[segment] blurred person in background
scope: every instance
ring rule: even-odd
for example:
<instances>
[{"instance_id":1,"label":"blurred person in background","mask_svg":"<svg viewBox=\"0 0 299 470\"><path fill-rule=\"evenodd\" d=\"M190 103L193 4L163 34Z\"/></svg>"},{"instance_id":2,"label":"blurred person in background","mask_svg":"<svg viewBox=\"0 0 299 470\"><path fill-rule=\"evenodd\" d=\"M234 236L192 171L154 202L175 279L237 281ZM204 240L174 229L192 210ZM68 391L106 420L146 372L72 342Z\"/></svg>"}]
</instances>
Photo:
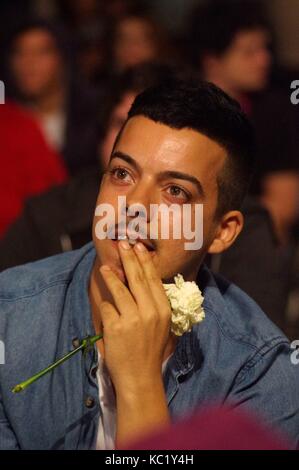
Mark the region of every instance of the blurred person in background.
<instances>
[{"instance_id":1,"label":"blurred person in background","mask_svg":"<svg viewBox=\"0 0 299 470\"><path fill-rule=\"evenodd\" d=\"M56 0L56 4L61 18L71 31L73 33L81 32L82 30L90 32L92 31L96 31L101 28L104 5L104 2L100 0Z\"/></svg>"},{"instance_id":2,"label":"blurred person in background","mask_svg":"<svg viewBox=\"0 0 299 470\"><path fill-rule=\"evenodd\" d=\"M71 31L76 34L80 30L90 31L101 28L104 22L113 22L117 20L121 17L127 14L129 10L136 7L142 3L140 0L70 0L54 0L58 15Z\"/></svg>"},{"instance_id":3,"label":"blurred person in background","mask_svg":"<svg viewBox=\"0 0 299 470\"><path fill-rule=\"evenodd\" d=\"M107 64L110 64L109 58L111 51L109 46L111 31L116 23L122 18L129 14L129 11L136 10L137 0L110 0L109 2L102 0L77 0L73 1L67 0L61 0L56 2L58 12L58 16L63 22L74 39L76 44L76 60L78 68L78 72L85 80L93 85L104 89L109 88L112 71L107 68ZM139 1L138 11L143 11Z\"/></svg>"},{"instance_id":4,"label":"blurred person in background","mask_svg":"<svg viewBox=\"0 0 299 470\"><path fill-rule=\"evenodd\" d=\"M43 192L52 186L62 183L67 180L67 172L59 156L46 142L38 126L30 114L14 103L8 102L0 105L0 155L1 161L0 184L0 238L4 236L9 227L21 213L28 198Z\"/></svg>"},{"instance_id":5,"label":"blurred person in background","mask_svg":"<svg viewBox=\"0 0 299 470\"><path fill-rule=\"evenodd\" d=\"M64 162L70 174L74 175L83 168L95 162L97 157L97 133L96 118L98 110L97 94L77 81L75 72L72 68L72 56L71 49L62 30L58 27L41 20L33 20L25 23L14 33L11 43L8 60L12 85L12 97L31 112L49 145L57 152L61 154Z\"/></svg>"},{"instance_id":6,"label":"blurred person in background","mask_svg":"<svg viewBox=\"0 0 299 470\"><path fill-rule=\"evenodd\" d=\"M65 251L79 248L91 240L91 228L98 189L102 173L108 164L115 139L126 119L129 108L137 93L150 85L179 75L178 71L165 65L153 64L144 64L132 68L124 72L115 83L106 111L106 124L101 131L103 137L99 145L99 164L78 176L69 183L28 201L22 215L10 230L5 238L0 244L0 270L20 264L36 260ZM239 286L256 301L279 327L284 329L284 313L286 294L286 282L279 269L279 261L273 228L267 211L254 199L247 199L243 207L245 219L243 230L234 244L225 253L208 257L206 261L213 271L221 274Z\"/></svg>"},{"instance_id":7,"label":"blurred person in background","mask_svg":"<svg viewBox=\"0 0 299 470\"><path fill-rule=\"evenodd\" d=\"M101 72L105 65L106 61L105 35L107 27L107 19L104 9L105 2L97 0L75 0L73 1L67 0L56 2L56 7L58 11L58 16L63 22L67 29L74 39L76 51L76 64L78 68L78 74L94 86L96 77Z\"/></svg>"},{"instance_id":8,"label":"blurred person in background","mask_svg":"<svg viewBox=\"0 0 299 470\"><path fill-rule=\"evenodd\" d=\"M299 153L298 112L290 103L289 95L276 90L269 89L272 55L270 48L272 38L270 28L257 2L223 0L205 3L194 12L190 36L193 64L200 71L203 78L216 84L240 102L243 109L250 117L256 130L257 146L257 169L251 192L258 194L264 206L270 211L280 243L286 245L290 242L293 227L298 217L299 185Z\"/></svg>"},{"instance_id":9,"label":"blurred person in background","mask_svg":"<svg viewBox=\"0 0 299 470\"><path fill-rule=\"evenodd\" d=\"M91 33L84 31L77 33L76 43L77 41L76 50L76 61L78 69L78 74L88 83L95 87L101 86L105 78L106 74L105 67L106 69L107 56L106 39L105 30L100 29L96 32Z\"/></svg>"},{"instance_id":10,"label":"blurred person in background","mask_svg":"<svg viewBox=\"0 0 299 470\"><path fill-rule=\"evenodd\" d=\"M143 63L157 60L162 61L167 58L167 48L165 35L158 23L145 13L139 10L133 10L130 13L118 19L112 28L110 41L111 53L111 65L113 70L117 73L124 71L127 67L131 67Z\"/></svg>"}]
</instances>

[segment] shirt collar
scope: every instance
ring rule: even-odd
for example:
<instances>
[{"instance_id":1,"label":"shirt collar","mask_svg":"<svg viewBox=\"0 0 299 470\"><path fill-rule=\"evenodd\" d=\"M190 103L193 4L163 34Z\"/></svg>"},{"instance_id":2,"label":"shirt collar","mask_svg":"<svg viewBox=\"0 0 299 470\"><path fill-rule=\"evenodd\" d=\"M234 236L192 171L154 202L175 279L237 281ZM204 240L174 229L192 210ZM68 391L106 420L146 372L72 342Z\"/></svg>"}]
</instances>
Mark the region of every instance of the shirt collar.
<instances>
[{"instance_id":1,"label":"shirt collar","mask_svg":"<svg viewBox=\"0 0 299 470\"><path fill-rule=\"evenodd\" d=\"M90 277L96 254L93 243L88 243L87 248L86 255L82 257L74 271L69 287L71 315L71 326L72 334L77 336L80 339L88 335L94 335L95 332L92 320L91 308L88 294Z\"/></svg>"},{"instance_id":2,"label":"shirt collar","mask_svg":"<svg viewBox=\"0 0 299 470\"><path fill-rule=\"evenodd\" d=\"M96 255L96 253L92 242L85 246L87 250L85 254L81 259L75 269L69 286L68 293L70 301L70 316L71 320L70 324L71 344L71 348L74 347L74 341L78 342L87 336L93 336L96 334L92 320L92 315L88 292L90 277ZM97 363L97 348L95 346L85 353L84 359L84 367L87 375L89 375L95 363Z\"/></svg>"}]
</instances>

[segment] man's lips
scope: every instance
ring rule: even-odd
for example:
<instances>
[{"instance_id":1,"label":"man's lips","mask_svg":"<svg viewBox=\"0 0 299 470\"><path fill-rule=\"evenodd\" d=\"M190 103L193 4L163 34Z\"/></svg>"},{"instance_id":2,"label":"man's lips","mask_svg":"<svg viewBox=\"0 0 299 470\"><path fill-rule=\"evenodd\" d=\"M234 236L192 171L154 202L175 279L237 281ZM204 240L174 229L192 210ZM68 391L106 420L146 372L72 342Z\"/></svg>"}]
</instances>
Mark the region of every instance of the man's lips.
<instances>
[{"instance_id":1,"label":"man's lips","mask_svg":"<svg viewBox=\"0 0 299 470\"><path fill-rule=\"evenodd\" d=\"M155 257L157 253L155 249L150 249L144 244L148 250L149 255L153 258L154 257ZM118 251L118 244L120 240L116 239L110 239L111 242L115 249ZM142 243L145 241L143 240L138 241ZM134 246L133 244L132 247Z\"/></svg>"}]
</instances>

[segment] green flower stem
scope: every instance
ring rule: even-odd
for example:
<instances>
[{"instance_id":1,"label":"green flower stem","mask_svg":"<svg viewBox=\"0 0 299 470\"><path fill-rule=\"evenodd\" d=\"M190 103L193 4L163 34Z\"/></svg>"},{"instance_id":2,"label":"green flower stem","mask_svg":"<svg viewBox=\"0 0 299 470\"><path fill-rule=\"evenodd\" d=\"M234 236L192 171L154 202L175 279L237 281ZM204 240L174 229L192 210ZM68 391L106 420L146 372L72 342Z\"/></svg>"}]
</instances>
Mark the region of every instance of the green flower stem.
<instances>
[{"instance_id":1,"label":"green flower stem","mask_svg":"<svg viewBox=\"0 0 299 470\"><path fill-rule=\"evenodd\" d=\"M65 355L61 358L49 366L33 376L17 385L12 389L12 393L18 393L22 391L35 381L42 377L46 374L50 372L55 368L66 361L76 353L81 350L85 353L99 340L104 336L102 335L96 335L94 336L88 336L82 340L79 346Z\"/></svg>"}]
</instances>

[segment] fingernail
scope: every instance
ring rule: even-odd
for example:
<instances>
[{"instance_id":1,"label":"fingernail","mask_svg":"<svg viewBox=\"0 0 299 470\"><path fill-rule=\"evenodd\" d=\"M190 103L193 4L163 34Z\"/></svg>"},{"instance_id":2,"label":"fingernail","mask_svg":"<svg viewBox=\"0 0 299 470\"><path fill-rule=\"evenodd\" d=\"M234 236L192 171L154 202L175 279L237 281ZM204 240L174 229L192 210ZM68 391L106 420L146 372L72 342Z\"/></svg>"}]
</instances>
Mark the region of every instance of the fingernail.
<instances>
[{"instance_id":1,"label":"fingernail","mask_svg":"<svg viewBox=\"0 0 299 470\"><path fill-rule=\"evenodd\" d=\"M146 250L146 249L143 243L139 242L135 245L135 247L134 248L139 251L141 252L145 252Z\"/></svg>"},{"instance_id":2,"label":"fingernail","mask_svg":"<svg viewBox=\"0 0 299 470\"><path fill-rule=\"evenodd\" d=\"M122 248L126 250L129 250L131 247L128 241L126 240L121 240L119 243L119 244L121 247Z\"/></svg>"}]
</instances>

